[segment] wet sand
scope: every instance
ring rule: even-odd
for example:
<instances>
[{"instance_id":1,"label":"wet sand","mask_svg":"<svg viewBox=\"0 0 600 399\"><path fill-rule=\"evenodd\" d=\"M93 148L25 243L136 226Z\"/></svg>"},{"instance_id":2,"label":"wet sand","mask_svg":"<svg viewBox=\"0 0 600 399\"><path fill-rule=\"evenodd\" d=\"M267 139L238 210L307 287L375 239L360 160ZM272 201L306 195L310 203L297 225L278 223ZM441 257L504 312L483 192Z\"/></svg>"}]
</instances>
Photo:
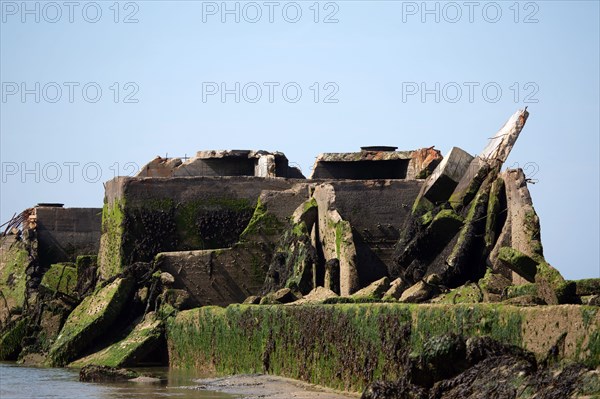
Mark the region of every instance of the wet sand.
<instances>
[{"instance_id":1,"label":"wet sand","mask_svg":"<svg viewBox=\"0 0 600 399\"><path fill-rule=\"evenodd\" d=\"M237 395L244 399L345 399L353 399L360 398L360 394L347 393L343 393L327 388L291 379L268 375L254 374L252 375L240 375L227 377L202 379L194 380L200 385L196 388L214 391Z\"/></svg>"}]
</instances>

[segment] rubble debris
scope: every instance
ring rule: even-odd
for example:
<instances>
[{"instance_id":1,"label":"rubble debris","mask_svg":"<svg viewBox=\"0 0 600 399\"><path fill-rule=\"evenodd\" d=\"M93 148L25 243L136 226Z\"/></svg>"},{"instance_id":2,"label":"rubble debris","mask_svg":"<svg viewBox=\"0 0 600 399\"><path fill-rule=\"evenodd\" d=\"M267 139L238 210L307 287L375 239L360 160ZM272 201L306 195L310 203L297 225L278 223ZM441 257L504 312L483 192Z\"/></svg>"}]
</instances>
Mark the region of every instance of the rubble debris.
<instances>
[{"instance_id":1,"label":"rubble debris","mask_svg":"<svg viewBox=\"0 0 600 399\"><path fill-rule=\"evenodd\" d=\"M413 151L395 151L396 147L362 147L361 152L351 153L324 153L317 156L310 179L342 179L361 180L384 179L421 179L429 174L442 158L440 152L431 147Z\"/></svg>"},{"instance_id":2,"label":"rubble debris","mask_svg":"<svg viewBox=\"0 0 600 399\"><path fill-rule=\"evenodd\" d=\"M338 294L324 287L317 287L311 291L306 295L299 299L289 304L292 305L313 304L322 303L332 298L337 298Z\"/></svg>"},{"instance_id":3,"label":"rubble debris","mask_svg":"<svg viewBox=\"0 0 600 399\"><path fill-rule=\"evenodd\" d=\"M157 157L139 170L137 177L144 177L213 176L236 176L279 177L305 179L298 167L290 167L288 160L282 152L275 152L244 150L214 150L212 151L198 151L195 157L183 161L179 158Z\"/></svg>"},{"instance_id":4,"label":"rubble debris","mask_svg":"<svg viewBox=\"0 0 600 399\"><path fill-rule=\"evenodd\" d=\"M389 277L384 277L372 283L368 286L359 290L351 295L352 298L364 298L381 299L390 287Z\"/></svg>"}]
</instances>

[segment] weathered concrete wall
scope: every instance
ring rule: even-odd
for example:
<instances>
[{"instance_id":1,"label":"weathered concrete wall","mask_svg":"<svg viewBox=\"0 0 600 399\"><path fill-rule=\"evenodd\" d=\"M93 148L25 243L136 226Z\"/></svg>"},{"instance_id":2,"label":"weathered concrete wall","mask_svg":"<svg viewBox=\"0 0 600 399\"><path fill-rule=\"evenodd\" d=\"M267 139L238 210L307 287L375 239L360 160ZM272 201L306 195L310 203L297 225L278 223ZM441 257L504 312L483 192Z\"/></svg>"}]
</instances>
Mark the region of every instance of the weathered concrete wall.
<instances>
[{"instance_id":1,"label":"weathered concrete wall","mask_svg":"<svg viewBox=\"0 0 600 399\"><path fill-rule=\"evenodd\" d=\"M190 296L185 307L193 307L211 305L225 306L230 304L243 302L248 296L258 294L264 282L266 270L270 261L270 253L262 250L259 246L249 245L237 245L232 248L209 250L172 252L162 253L157 256L157 266L163 271L171 274L176 278L173 288L186 290Z\"/></svg>"},{"instance_id":2,"label":"weathered concrete wall","mask_svg":"<svg viewBox=\"0 0 600 399\"><path fill-rule=\"evenodd\" d=\"M400 230L403 226L406 219L410 214L411 208L421 188L422 182L414 180L401 181L395 180L375 180L371 181L357 181L333 182L329 183L334 187L336 199L336 208L342 218L351 224L355 238L359 265L367 266L359 269L359 275L361 287L386 275L393 262L394 247L398 240Z\"/></svg>"},{"instance_id":3,"label":"weathered concrete wall","mask_svg":"<svg viewBox=\"0 0 600 399\"><path fill-rule=\"evenodd\" d=\"M561 335L565 334L564 345L558 345L558 358L583 362L592 367L600 365L600 310L596 307L567 305L526 308L488 304L466 305L352 304L348 305L294 306L268 306L232 305L227 308L207 307L181 312L168 326L167 335L171 367L209 370L223 375L262 372L289 377L348 391L361 392L369 382L379 379L392 381L398 378L404 351L420 353L426 340L430 337L451 332L467 336L489 336L504 343L517 345L533 352L540 358L544 358L552 346L560 342Z\"/></svg>"},{"instance_id":4,"label":"weathered concrete wall","mask_svg":"<svg viewBox=\"0 0 600 399\"><path fill-rule=\"evenodd\" d=\"M47 267L51 264L63 262L75 262L77 256L82 255L97 254L100 243L102 208L73 208L51 207L35 207L35 213L37 224L38 249L40 266Z\"/></svg>"},{"instance_id":5,"label":"weathered concrete wall","mask_svg":"<svg viewBox=\"0 0 600 399\"><path fill-rule=\"evenodd\" d=\"M281 191L289 189L298 181L276 178L238 177L142 178L120 177L106 183L106 196L103 214L103 231L99 256L101 276L106 278L119 272L124 266L139 261L151 261L159 252L166 252L213 249L229 247L238 241L242 232L246 229L253 215L262 190Z\"/></svg>"}]
</instances>

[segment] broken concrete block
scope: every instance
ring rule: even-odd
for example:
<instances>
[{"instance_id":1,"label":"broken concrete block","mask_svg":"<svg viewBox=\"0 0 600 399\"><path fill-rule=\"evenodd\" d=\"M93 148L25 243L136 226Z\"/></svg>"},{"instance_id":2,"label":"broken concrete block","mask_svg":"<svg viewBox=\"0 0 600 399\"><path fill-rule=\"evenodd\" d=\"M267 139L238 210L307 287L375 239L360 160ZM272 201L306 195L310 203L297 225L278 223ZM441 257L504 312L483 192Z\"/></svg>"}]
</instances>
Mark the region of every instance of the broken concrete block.
<instances>
[{"instance_id":1,"label":"broken concrete block","mask_svg":"<svg viewBox=\"0 0 600 399\"><path fill-rule=\"evenodd\" d=\"M451 290L450 292L441 295L431 300L431 303L449 304L470 303L480 303L484 301L484 295L480 287L476 284L470 283Z\"/></svg>"},{"instance_id":2,"label":"broken concrete block","mask_svg":"<svg viewBox=\"0 0 600 399\"><path fill-rule=\"evenodd\" d=\"M485 217L489 200L489 195L491 183L495 177L490 174L478 191L476 197L472 202L457 240L450 254L446 260L447 267L443 274L443 279L447 285L454 286L463 283L468 280L473 281L477 280L485 274L485 267L481 264L480 260L484 258L484 252L483 237L485 230Z\"/></svg>"},{"instance_id":3,"label":"broken concrete block","mask_svg":"<svg viewBox=\"0 0 600 399\"><path fill-rule=\"evenodd\" d=\"M536 270L535 281L538 288L538 295L545 300L547 304L552 305L567 303L574 303L578 302L576 298L576 284L565 281L560 272L546 262L544 260L537 265Z\"/></svg>"},{"instance_id":4,"label":"broken concrete block","mask_svg":"<svg viewBox=\"0 0 600 399\"><path fill-rule=\"evenodd\" d=\"M140 169L136 176L141 177L173 177L173 171L177 168L182 164L182 160L179 158L164 158L157 156L156 158L149 162Z\"/></svg>"},{"instance_id":5,"label":"broken concrete block","mask_svg":"<svg viewBox=\"0 0 600 399\"><path fill-rule=\"evenodd\" d=\"M260 177L271 178L276 177L276 167L275 158L273 154L263 155L258 157L257 165L255 171L255 176Z\"/></svg>"},{"instance_id":6,"label":"broken concrete block","mask_svg":"<svg viewBox=\"0 0 600 399\"><path fill-rule=\"evenodd\" d=\"M399 302L406 303L420 303L425 301L431 298L440 291L434 286L425 282L426 281L420 281L404 291L399 300Z\"/></svg>"},{"instance_id":7,"label":"broken concrete block","mask_svg":"<svg viewBox=\"0 0 600 399\"><path fill-rule=\"evenodd\" d=\"M525 279L530 282L535 282L535 278L537 271L537 267L538 263L530 257L515 249L510 247L502 247L499 251L498 260Z\"/></svg>"},{"instance_id":8,"label":"broken concrete block","mask_svg":"<svg viewBox=\"0 0 600 399\"><path fill-rule=\"evenodd\" d=\"M481 158L487 161L492 162L504 163L508 157L515 143L525 124L529 114L525 108L514 113L498 132L492 137L487 145L480 155Z\"/></svg>"},{"instance_id":9,"label":"broken concrete block","mask_svg":"<svg viewBox=\"0 0 600 399\"><path fill-rule=\"evenodd\" d=\"M115 367L134 366L139 364L146 356L157 347L164 331L163 323L157 316L155 312L150 312L142 319L137 322L125 338L97 352L70 363L69 367L83 367L89 365L93 365Z\"/></svg>"},{"instance_id":10,"label":"broken concrete block","mask_svg":"<svg viewBox=\"0 0 600 399\"><path fill-rule=\"evenodd\" d=\"M406 282L400 278L396 279L390 283L390 286L383 296L383 299L389 298L389 299L393 298L394 299L399 299L407 287L408 289Z\"/></svg>"},{"instance_id":11,"label":"broken concrete block","mask_svg":"<svg viewBox=\"0 0 600 399\"><path fill-rule=\"evenodd\" d=\"M487 263L494 271L511 278L514 284L522 284L528 282L498 260L499 250L503 247L511 247L530 257L539 263L543 261L543 249L541 243L539 220L533 206L530 194L525 180L525 176L522 170L508 170L501 173L499 177L503 180L505 188L504 196L506 200L505 220L494 246L487 259Z\"/></svg>"},{"instance_id":12,"label":"broken concrete block","mask_svg":"<svg viewBox=\"0 0 600 399\"><path fill-rule=\"evenodd\" d=\"M503 226L503 223L506 218L505 210L506 206L506 198L504 180L499 176L492 184L490 191L486 219L485 244L486 252L490 253L496 243L499 234Z\"/></svg>"},{"instance_id":13,"label":"broken concrete block","mask_svg":"<svg viewBox=\"0 0 600 399\"><path fill-rule=\"evenodd\" d=\"M81 368L79 375L79 381L84 382L95 382L100 383L129 381L130 380L138 377L139 375L137 372L130 370L98 365L89 365Z\"/></svg>"},{"instance_id":14,"label":"broken concrete block","mask_svg":"<svg viewBox=\"0 0 600 399\"><path fill-rule=\"evenodd\" d=\"M389 277L383 277L351 295L351 298L360 298L381 299L386 292L390 288Z\"/></svg>"},{"instance_id":15,"label":"broken concrete block","mask_svg":"<svg viewBox=\"0 0 600 399\"><path fill-rule=\"evenodd\" d=\"M262 298L260 296L252 295L248 297L243 301L243 304L251 304L255 305L259 304Z\"/></svg>"},{"instance_id":16,"label":"broken concrete block","mask_svg":"<svg viewBox=\"0 0 600 399\"><path fill-rule=\"evenodd\" d=\"M334 298L338 297L338 294L326 288L322 287L317 287L302 298L294 302L290 303L290 305L313 304L321 303L327 300L327 299Z\"/></svg>"},{"instance_id":17,"label":"broken concrete block","mask_svg":"<svg viewBox=\"0 0 600 399\"><path fill-rule=\"evenodd\" d=\"M424 179L431 175L431 174L442 160L443 158L440 151L435 149L433 147L424 148L413 151L407 174L407 178Z\"/></svg>"},{"instance_id":18,"label":"broken concrete block","mask_svg":"<svg viewBox=\"0 0 600 399\"><path fill-rule=\"evenodd\" d=\"M326 260L335 258L339 259L340 267L340 295L347 296L357 291L360 287L357 266L357 254L352 231L350 224L342 218L336 209L336 197L334 187L329 184L322 184L315 187L313 196L317 202L318 208L319 224L318 222L320 243Z\"/></svg>"},{"instance_id":19,"label":"broken concrete block","mask_svg":"<svg viewBox=\"0 0 600 399\"><path fill-rule=\"evenodd\" d=\"M450 198L450 202L453 207L459 211L468 205L475 196L480 186L490 172L494 173L498 173L502 165L508 157L528 117L529 113L525 110L520 110L513 114L501 129L491 138L489 143L479 156L475 157L471 162L466 172L461 178Z\"/></svg>"},{"instance_id":20,"label":"broken concrete block","mask_svg":"<svg viewBox=\"0 0 600 399\"><path fill-rule=\"evenodd\" d=\"M511 280L504 276L498 273L494 273L491 269L487 269L485 276L481 280L480 278L479 284L483 291L484 297L484 302L498 302L502 300L502 296L506 289L512 284Z\"/></svg>"},{"instance_id":21,"label":"broken concrete block","mask_svg":"<svg viewBox=\"0 0 600 399\"><path fill-rule=\"evenodd\" d=\"M264 282L269 260L268 254L261 245L250 242L238 244L231 248L208 250L168 252L160 253L155 259L156 267L170 274L175 278L172 288L185 290L190 294L186 305L192 307L209 305L226 306L232 303L240 303L250 295L258 294Z\"/></svg>"},{"instance_id":22,"label":"broken concrete block","mask_svg":"<svg viewBox=\"0 0 600 399\"><path fill-rule=\"evenodd\" d=\"M424 184L419 197L424 197L434 204L444 203L448 200L464 174L466 173L473 158L474 157L458 147L453 147L438 165L430 176L429 176Z\"/></svg>"},{"instance_id":23,"label":"broken concrete block","mask_svg":"<svg viewBox=\"0 0 600 399\"><path fill-rule=\"evenodd\" d=\"M160 275L160 279L162 284L165 286L171 286L175 283L175 279L172 274L171 274L167 272L162 272Z\"/></svg>"},{"instance_id":24,"label":"broken concrete block","mask_svg":"<svg viewBox=\"0 0 600 399\"><path fill-rule=\"evenodd\" d=\"M475 157L470 163L465 173L460 180L448 200L453 208L459 212L470 204L477 193L483 182L491 171L490 165L485 161L479 157Z\"/></svg>"},{"instance_id":25,"label":"broken concrete block","mask_svg":"<svg viewBox=\"0 0 600 399\"><path fill-rule=\"evenodd\" d=\"M283 288L275 292L270 293L264 296L260 301L260 305L277 304L284 304L294 302L300 299L290 288Z\"/></svg>"},{"instance_id":26,"label":"broken concrete block","mask_svg":"<svg viewBox=\"0 0 600 399\"><path fill-rule=\"evenodd\" d=\"M61 330L59 335L48 353L47 363L51 366L63 366L75 358L98 337L102 335L115 321L128 298L133 286L132 279L118 278L111 283L84 299L70 314Z\"/></svg>"}]
</instances>

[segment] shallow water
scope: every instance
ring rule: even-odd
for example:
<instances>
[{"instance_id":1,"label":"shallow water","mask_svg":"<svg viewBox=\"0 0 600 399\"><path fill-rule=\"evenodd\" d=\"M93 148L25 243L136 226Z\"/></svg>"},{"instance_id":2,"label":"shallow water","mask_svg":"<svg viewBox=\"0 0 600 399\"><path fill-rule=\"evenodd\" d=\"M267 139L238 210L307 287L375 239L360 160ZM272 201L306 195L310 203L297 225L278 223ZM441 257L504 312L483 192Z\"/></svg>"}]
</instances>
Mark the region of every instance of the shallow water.
<instances>
[{"instance_id":1,"label":"shallow water","mask_svg":"<svg viewBox=\"0 0 600 399\"><path fill-rule=\"evenodd\" d=\"M198 385L192 380L202 376L161 368L156 368L143 370L150 374L167 378L167 384L120 383L114 384L88 383L78 382L78 370L51 368L36 368L19 366L13 363L0 363L0 399L54 398L65 399L79 399L83 398L98 399L149 398L198 399L228 399L237 397L231 395L203 390L193 389Z\"/></svg>"}]
</instances>

